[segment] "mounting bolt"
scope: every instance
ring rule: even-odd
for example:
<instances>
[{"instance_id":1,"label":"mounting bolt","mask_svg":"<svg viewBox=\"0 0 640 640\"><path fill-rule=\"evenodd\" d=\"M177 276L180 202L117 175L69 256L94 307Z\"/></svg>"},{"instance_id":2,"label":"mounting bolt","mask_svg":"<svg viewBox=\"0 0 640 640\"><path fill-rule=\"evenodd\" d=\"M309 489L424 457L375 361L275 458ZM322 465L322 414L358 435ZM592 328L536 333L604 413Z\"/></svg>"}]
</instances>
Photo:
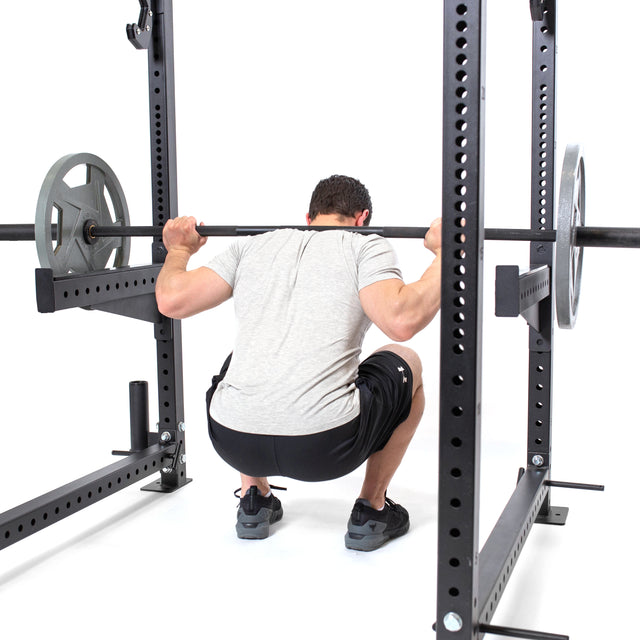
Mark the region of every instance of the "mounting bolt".
<instances>
[{"instance_id":1,"label":"mounting bolt","mask_svg":"<svg viewBox=\"0 0 640 640\"><path fill-rule=\"evenodd\" d=\"M180 422L179 421L178 426L179 431L184 432L185 430L185 424L184 422Z\"/></svg>"},{"instance_id":2,"label":"mounting bolt","mask_svg":"<svg viewBox=\"0 0 640 640\"><path fill-rule=\"evenodd\" d=\"M463 622L461 616L454 612L449 612L444 615L443 620L444 626L447 631L453 632L457 632L461 630L463 626Z\"/></svg>"},{"instance_id":3,"label":"mounting bolt","mask_svg":"<svg viewBox=\"0 0 640 640\"><path fill-rule=\"evenodd\" d=\"M150 25L146 25L146 30L147 32L151 30L151 29Z\"/></svg>"},{"instance_id":4,"label":"mounting bolt","mask_svg":"<svg viewBox=\"0 0 640 640\"><path fill-rule=\"evenodd\" d=\"M151 17L153 16L153 14L152 10L149 10L148 12L148 16Z\"/></svg>"},{"instance_id":5,"label":"mounting bolt","mask_svg":"<svg viewBox=\"0 0 640 640\"><path fill-rule=\"evenodd\" d=\"M544 460L543 456L539 455L534 455L532 458L532 464L538 467L542 466L544 464Z\"/></svg>"},{"instance_id":6,"label":"mounting bolt","mask_svg":"<svg viewBox=\"0 0 640 640\"><path fill-rule=\"evenodd\" d=\"M180 457L180 463L182 464L186 464L186 454L182 454Z\"/></svg>"},{"instance_id":7,"label":"mounting bolt","mask_svg":"<svg viewBox=\"0 0 640 640\"><path fill-rule=\"evenodd\" d=\"M160 436L160 440L164 443L170 442L172 438L171 433L167 431L164 431Z\"/></svg>"},{"instance_id":8,"label":"mounting bolt","mask_svg":"<svg viewBox=\"0 0 640 640\"><path fill-rule=\"evenodd\" d=\"M163 472L161 473L168 474L173 473L173 468L169 467L163 467L161 471Z\"/></svg>"},{"instance_id":9,"label":"mounting bolt","mask_svg":"<svg viewBox=\"0 0 640 640\"><path fill-rule=\"evenodd\" d=\"M136 34L139 35L141 34L141 30L140 27L136 27Z\"/></svg>"}]
</instances>

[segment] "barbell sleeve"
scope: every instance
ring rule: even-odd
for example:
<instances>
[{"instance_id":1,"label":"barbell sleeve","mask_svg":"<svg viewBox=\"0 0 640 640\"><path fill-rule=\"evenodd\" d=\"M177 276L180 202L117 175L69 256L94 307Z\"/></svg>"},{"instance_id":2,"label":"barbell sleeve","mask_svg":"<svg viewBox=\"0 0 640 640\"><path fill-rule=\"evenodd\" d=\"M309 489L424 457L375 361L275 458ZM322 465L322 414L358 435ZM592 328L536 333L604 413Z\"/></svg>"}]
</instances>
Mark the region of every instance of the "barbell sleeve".
<instances>
[{"instance_id":1,"label":"barbell sleeve","mask_svg":"<svg viewBox=\"0 0 640 640\"><path fill-rule=\"evenodd\" d=\"M35 241L35 224L0 224L0 240L5 241ZM52 239L57 240L57 225L52 225Z\"/></svg>"},{"instance_id":2,"label":"barbell sleeve","mask_svg":"<svg viewBox=\"0 0 640 640\"><path fill-rule=\"evenodd\" d=\"M584 247L628 248L640 248L640 228L587 227L576 227L576 245Z\"/></svg>"}]
</instances>

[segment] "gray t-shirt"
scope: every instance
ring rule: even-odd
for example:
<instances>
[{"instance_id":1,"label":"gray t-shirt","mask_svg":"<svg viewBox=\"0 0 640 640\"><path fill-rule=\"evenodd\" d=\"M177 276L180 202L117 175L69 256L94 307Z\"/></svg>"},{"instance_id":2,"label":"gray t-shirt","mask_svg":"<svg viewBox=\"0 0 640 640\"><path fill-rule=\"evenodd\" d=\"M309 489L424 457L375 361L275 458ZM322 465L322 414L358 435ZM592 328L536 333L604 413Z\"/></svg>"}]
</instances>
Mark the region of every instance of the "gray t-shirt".
<instances>
[{"instance_id":1,"label":"gray t-shirt","mask_svg":"<svg viewBox=\"0 0 640 640\"><path fill-rule=\"evenodd\" d=\"M214 420L230 429L248 433L278 435L304 435L321 432L344 424L359 415L359 393L355 385L363 338L371 323L360 305L359 290L380 280L402 277L395 253L387 240L378 236L342 231L304 231L285 229L237 241L207 264L232 287L237 321L237 333L232 360L225 378L219 385L211 404L211 414Z\"/></svg>"}]
</instances>

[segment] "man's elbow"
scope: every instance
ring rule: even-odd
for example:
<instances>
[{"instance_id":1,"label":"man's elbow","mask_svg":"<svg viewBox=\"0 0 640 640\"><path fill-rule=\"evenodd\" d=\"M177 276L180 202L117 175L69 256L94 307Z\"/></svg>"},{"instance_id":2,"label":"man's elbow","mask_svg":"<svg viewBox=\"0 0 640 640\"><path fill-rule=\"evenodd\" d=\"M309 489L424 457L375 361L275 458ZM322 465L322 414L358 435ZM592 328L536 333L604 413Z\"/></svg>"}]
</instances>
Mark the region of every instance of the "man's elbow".
<instances>
[{"instance_id":1,"label":"man's elbow","mask_svg":"<svg viewBox=\"0 0 640 640\"><path fill-rule=\"evenodd\" d=\"M166 317L178 320L184 319L186 316L176 296L168 295L160 291L156 290L156 301L159 313Z\"/></svg>"},{"instance_id":2,"label":"man's elbow","mask_svg":"<svg viewBox=\"0 0 640 640\"><path fill-rule=\"evenodd\" d=\"M401 314L394 318L385 331L387 336L396 342L405 342L411 339L431 323L438 311L425 315Z\"/></svg>"},{"instance_id":3,"label":"man's elbow","mask_svg":"<svg viewBox=\"0 0 640 640\"><path fill-rule=\"evenodd\" d=\"M415 336L419 331L421 327L417 327L413 322L406 318L401 317L397 317L384 328L384 332L389 338L395 342L406 342Z\"/></svg>"},{"instance_id":4,"label":"man's elbow","mask_svg":"<svg viewBox=\"0 0 640 640\"><path fill-rule=\"evenodd\" d=\"M405 342L409 340L415 336L418 331L415 331L408 327L399 327L387 332L387 336L392 340L399 343Z\"/></svg>"}]
</instances>

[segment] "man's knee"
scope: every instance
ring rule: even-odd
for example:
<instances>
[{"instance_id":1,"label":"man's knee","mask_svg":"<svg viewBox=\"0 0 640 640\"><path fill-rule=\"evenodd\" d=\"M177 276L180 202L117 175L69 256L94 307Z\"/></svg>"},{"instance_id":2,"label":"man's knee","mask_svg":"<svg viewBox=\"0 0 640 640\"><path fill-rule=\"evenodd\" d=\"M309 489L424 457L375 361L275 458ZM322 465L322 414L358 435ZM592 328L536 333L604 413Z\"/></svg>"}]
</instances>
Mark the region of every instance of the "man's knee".
<instances>
[{"instance_id":1,"label":"man's knee","mask_svg":"<svg viewBox=\"0 0 640 640\"><path fill-rule=\"evenodd\" d=\"M408 347L394 343L384 346L376 351L389 351L395 353L404 360L412 371L413 381L413 393L415 394L416 390L422 386L422 364L419 356L414 350Z\"/></svg>"}]
</instances>

